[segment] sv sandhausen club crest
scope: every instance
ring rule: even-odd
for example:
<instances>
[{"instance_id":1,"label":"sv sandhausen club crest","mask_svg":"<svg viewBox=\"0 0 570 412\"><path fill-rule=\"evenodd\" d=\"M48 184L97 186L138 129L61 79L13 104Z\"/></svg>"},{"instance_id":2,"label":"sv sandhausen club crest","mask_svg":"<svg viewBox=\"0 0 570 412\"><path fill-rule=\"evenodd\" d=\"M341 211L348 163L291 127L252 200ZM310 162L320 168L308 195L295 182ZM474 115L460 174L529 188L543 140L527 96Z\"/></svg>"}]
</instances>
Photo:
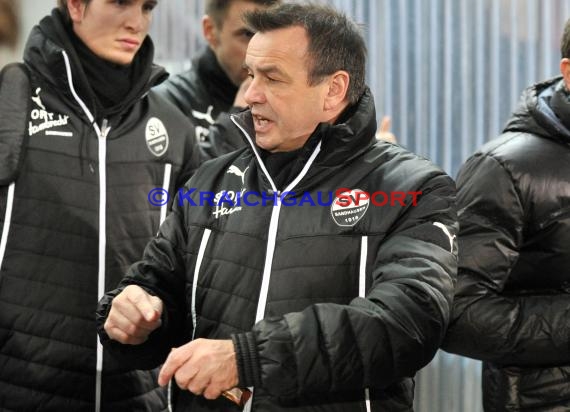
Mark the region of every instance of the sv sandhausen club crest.
<instances>
[{"instance_id":1,"label":"sv sandhausen club crest","mask_svg":"<svg viewBox=\"0 0 570 412\"><path fill-rule=\"evenodd\" d=\"M169 144L169 137L166 128L161 120L155 117L151 117L148 121L146 125L145 132L145 138L147 146L149 150L154 156L159 157L163 155L167 151Z\"/></svg>"},{"instance_id":2,"label":"sv sandhausen club crest","mask_svg":"<svg viewBox=\"0 0 570 412\"><path fill-rule=\"evenodd\" d=\"M338 226L347 227L354 226L366 214L370 201L368 196L362 196L365 192L360 189L353 189L339 193L337 197L334 200L331 207L331 215L333 219Z\"/></svg>"}]
</instances>

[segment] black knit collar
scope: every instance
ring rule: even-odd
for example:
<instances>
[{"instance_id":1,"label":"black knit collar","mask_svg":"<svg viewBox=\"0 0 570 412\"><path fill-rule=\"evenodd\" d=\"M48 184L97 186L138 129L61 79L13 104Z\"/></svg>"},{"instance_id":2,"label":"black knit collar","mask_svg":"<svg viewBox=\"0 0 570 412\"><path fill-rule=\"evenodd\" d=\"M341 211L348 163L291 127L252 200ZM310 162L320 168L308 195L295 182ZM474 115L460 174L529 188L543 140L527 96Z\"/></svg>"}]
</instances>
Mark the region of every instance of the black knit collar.
<instances>
[{"instance_id":1,"label":"black knit collar","mask_svg":"<svg viewBox=\"0 0 570 412\"><path fill-rule=\"evenodd\" d=\"M204 84L208 91L214 98L223 102L229 107L233 104L238 88L232 82L219 64L213 51L208 46L193 60L193 65L196 65L200 78L208 80Z\"/></svg>"},{"instance_id":2,"label":"black knit collar","mask_svg":"<svg viewBox=\"0 0 570 412\"><path fill-rule=\"evenodd\" d=\"M125 65L121 65L113 63L101 58L92 52L74 32L71 28L68 31L71 42L81 63L90 85L97 99L98 108L100 113L103 109L108 109L116 105L125 98L131 88L137 66L140 70L140 65L135 64Z\"/></svg>"}]
</instances>

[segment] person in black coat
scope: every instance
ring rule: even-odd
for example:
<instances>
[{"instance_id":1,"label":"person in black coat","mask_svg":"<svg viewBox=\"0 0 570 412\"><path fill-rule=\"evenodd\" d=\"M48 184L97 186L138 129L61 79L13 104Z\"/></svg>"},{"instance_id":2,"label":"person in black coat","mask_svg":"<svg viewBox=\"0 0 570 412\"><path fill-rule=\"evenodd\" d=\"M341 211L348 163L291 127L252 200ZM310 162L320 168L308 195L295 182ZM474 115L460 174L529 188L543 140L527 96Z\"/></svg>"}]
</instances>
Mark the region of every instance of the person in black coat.
<instances>
[{"instance_id":1,"label":"person in black coat","mask_svg":"<svg viewBox=\"0 0 570 412\"><path fill-rule=\"evenodd\" d=\"M460 226L459 241L459 271L451 322L443 347L447 351L483 361L483 402L485 411L555 411L570 410L570 353L568 346L570 339L569 313L570 301L570 91L570 20L565 26L561 47L561 76L532 85L524 91L520 102L500 137L489 142L465 162L458 175L458 202Z\"/></svg>"},{"instance_id":2,"label":"person in black coat","mask_svg":"<svg viewBox=\"0 0 570 412\"><path fill-rule=\"evenodd\" d=\"M167 409L166 392L156 384L157 370L139 371L125 366L105 352L98 341L93 315L97 302L107 290L115 288L129 264L140 256L146 243L155 235L172 201L163 196L150 196L156 191L172 191L186 182L198 166L198 151L189 120L172 105L152 92L151 88L167 76L165 70L153 64L154 45L147 35L156 1L64 0L32 30L26 45L23 64L6 65L0 79L0 411L161 411Z\"/></svg>"},{"instance_id":3,"label":"person in black coat","mask_svg":"<svg viewBox=\"0 0 570 412\"><path fill-rule=\"evenodd\" d=\"M366 47L358 26L344 15L326 6L290 4L247 14L247 23L255 33L248 46L245 63L251 83L244 97L251 109L231 117L247 147L204 163L177 197L172 214L166 219L157 238L149 243L142 260L132 265L119 286L102 299L96 316L102 343L126 364L148 369L164 362L158 382L164 386L172 378L182 390L175 411L237 411L245 403L245 409L257 412L360 411L411 411L413 407L413 375L433 358L443 338L448 320L456 268L454 181L436 166L396 145L375 139L376 115L372 96L365 84Z\"/></svg>"},{"instance_id":4,"label":"person in black coat","mask_svg":"<svg viewBox=\"0 0 570 412\"><path fill-rule=\"evenodd\" d=\"M172 77L156 88L157 92L178 107L195 125L195 132L201 151L203 162L245 146L239 134L231 122L229 115L245 109L247 105L243 96L249 82L243 64L248 43L253 34L241 19L245 12L269 7L278 4L281 0L205 0L205 14L202 20L203 35L208 45L194 57L190 69Z\"/></svg>"}]
</instances>

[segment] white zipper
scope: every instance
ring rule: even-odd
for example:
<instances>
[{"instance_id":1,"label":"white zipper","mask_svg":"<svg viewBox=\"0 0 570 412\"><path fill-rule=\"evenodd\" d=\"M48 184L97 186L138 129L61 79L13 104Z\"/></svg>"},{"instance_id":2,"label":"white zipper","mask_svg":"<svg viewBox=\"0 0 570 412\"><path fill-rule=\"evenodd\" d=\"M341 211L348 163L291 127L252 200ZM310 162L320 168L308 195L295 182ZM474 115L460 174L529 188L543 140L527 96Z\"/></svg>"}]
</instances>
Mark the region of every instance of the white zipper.
<instances>
[{"instance_id":1,"label":"white zipper","mask_svg":"<svg viewBox=\"0 0 570 412\"><path fill-rule=\"evenodd\" d=\"M272 264L275 249L279 217L282 204L279 198L273 208L270 221L268 239L261 287L256 314L255 324L264 318L271 276ZM291 192L300 181L307 173L321 149L321 142L319 142L303 168L297 177L287 186L283 192ZM258 161L263 172L269 181L274 192L278 195L278 191L254 145L253 140L249 135L235 120L232 115L232 120L245 136L249 143ZM254 395L254 388L250 387L252 395L244 407L244 412L251 412Z\"/></svg>"},{"instance_id":2,"label":"white zipper","mask_svg":"<svg viewBox=\"0 0 570 412\"><path fill-rule=\"evenodd\" d=\"M99 170L99 238L98 275L98 301L102 298L105 292L105 285L106 273L105 269L106 253L106 160L106 149L107 143L106 139L110 129L107 125L107 121L105 118L102 123L101 132L98 139L99 144L98 148ZM103 361L103 348L98 338L97 341L97 354L96 377L96 412L101 411L101 394Z\"/></svg>"},{"instance_id":3,"label":"white zipper","mask_svg":"<svg viewBox=\"0 0 570 412\"><path fill-rule=\"evenodd\" d=\"M170 163L166 163L165 166L163 184L163 189L165 194L169 192L170 185L172 166ZM165 220L168 208L168 202L164 202L166 203L161 206L160 217L160 224L162 224Z\"/></svg>"},{"instance_id":4,"label":"white zipper","mask_svg":"<svg viewBox=\"0 0 570 412\"><path fill-rule=\"evenodd\" d=\"M76 92L74 87L73 80L69 58L65 50L61 52L63 56L66 68L67 77L72 95L84 112L92 125L98 137L99 185L99 236L98 259L98 300L100 300L104 294L105 290L105 273L106 241L106 139L110 130L107 119L103 120L101 128L96 124L93 115L83 101ZM103 359L103 349L96 335L97 354L96 365L95 404L95 412L100 412L101 408L101 386Z\"/></svg>"},{"instance_id":5,"label":"white zipper","mask_svg":"<svg viewBox=\"0 0 570 412\"><path fill-rule=\"evenodd\" d=\"M196 329L197 324L196 301L196 295L199 273L202 263L206 247L208 243L211 233L211 229L205 229L202 238L198 254L194 272L192 290L192 302L191 311L193 327L192 340L194 340Z\"/></svg>"},{"instance_id":6,"label":"white zipper","mask_svg":"<svg viewBox=\"0 0 570 412\"><path fill-rule=\"evenodd\" d=\"M172 165L166 162L165 167L163 183L163 187L164 193L168 193L169 188L170 184ZM167 392L167 407L169 412L173 412L172 397L172 380L168 383ZM162 205L160 214L159 227L163 223L166 217L168 205L168 201Z\"/></svg>"},{"instance_id":7,"label":"white zipper","mask_svg":"<svg viewBox=\"0 0 570 412\"><path fill-rule=\"evenodd\" d=\"M8 189L7 200L4 223L0 240L0 268L1 270L6 249L9 230L10 226L14 200L15 186L15 181L9 185Z\"/></svg>"},{"instance_id":8,"label":"white zipper","mask_svg":"<svg viewBox=\"0 0 570 412\"><path fill-rule=\"evenodd\" d=\"M361 240L360 256L359 275L359 297L365 298L366 294L366 263L368 252L368 240L367 236L363 236ZM365 388L364 392L365 406L367 412L371 412L370 395L369 388Z\"/></svg>"}]
</instances>

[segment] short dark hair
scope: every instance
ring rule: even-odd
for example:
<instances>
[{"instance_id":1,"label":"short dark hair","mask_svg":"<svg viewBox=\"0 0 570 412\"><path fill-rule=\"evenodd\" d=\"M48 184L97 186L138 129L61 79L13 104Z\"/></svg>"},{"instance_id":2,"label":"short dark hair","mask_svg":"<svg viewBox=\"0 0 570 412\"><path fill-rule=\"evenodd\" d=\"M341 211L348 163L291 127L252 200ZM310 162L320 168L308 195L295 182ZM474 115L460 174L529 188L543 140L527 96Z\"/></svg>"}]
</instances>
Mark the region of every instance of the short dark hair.
<instances>
[{"instance_id":1,"label":"short dark hair","mask_svg":"<svg viewBox=\"0 0 570 412\"><path fill-rule=\"evenodd\" d=\"M280 3L281 0L206 0L205 13L212 18L217 28L222 28L229 9L232 2L240 1L254 3L263 6L269 7Z\"/></svg>"},{"instance_id":2,"label":"short dark hair","mask_svg":"<svg viewBox=\"0 0 570 412\"><path fill-rule=\"evenodd\" d=\"M561 40L561 57L564 58L570 58L570 19L568 19L565 24L564 27L563 34Z\"/></svg>"},{"instance_id":3,"label":"short dark hair","mask_svg":"<svg viewBox=\"0 0 570 412\"><path fill-rule=\"evenodd\" d=\"M312 4L302 4L288 3L270 9L253 11L245 14L245 21L253 32L264 32L296 26L302 27L306 30L309 40L308 53L311 59L308 64L308 76L309 86L319 84L325 77L339 70L344 70L349 73L350 79L347 95L350 104L356 103L365 90L365 71L367 48L359 26L344 14L328 6Z\"/></svg>"}]
</instances>

